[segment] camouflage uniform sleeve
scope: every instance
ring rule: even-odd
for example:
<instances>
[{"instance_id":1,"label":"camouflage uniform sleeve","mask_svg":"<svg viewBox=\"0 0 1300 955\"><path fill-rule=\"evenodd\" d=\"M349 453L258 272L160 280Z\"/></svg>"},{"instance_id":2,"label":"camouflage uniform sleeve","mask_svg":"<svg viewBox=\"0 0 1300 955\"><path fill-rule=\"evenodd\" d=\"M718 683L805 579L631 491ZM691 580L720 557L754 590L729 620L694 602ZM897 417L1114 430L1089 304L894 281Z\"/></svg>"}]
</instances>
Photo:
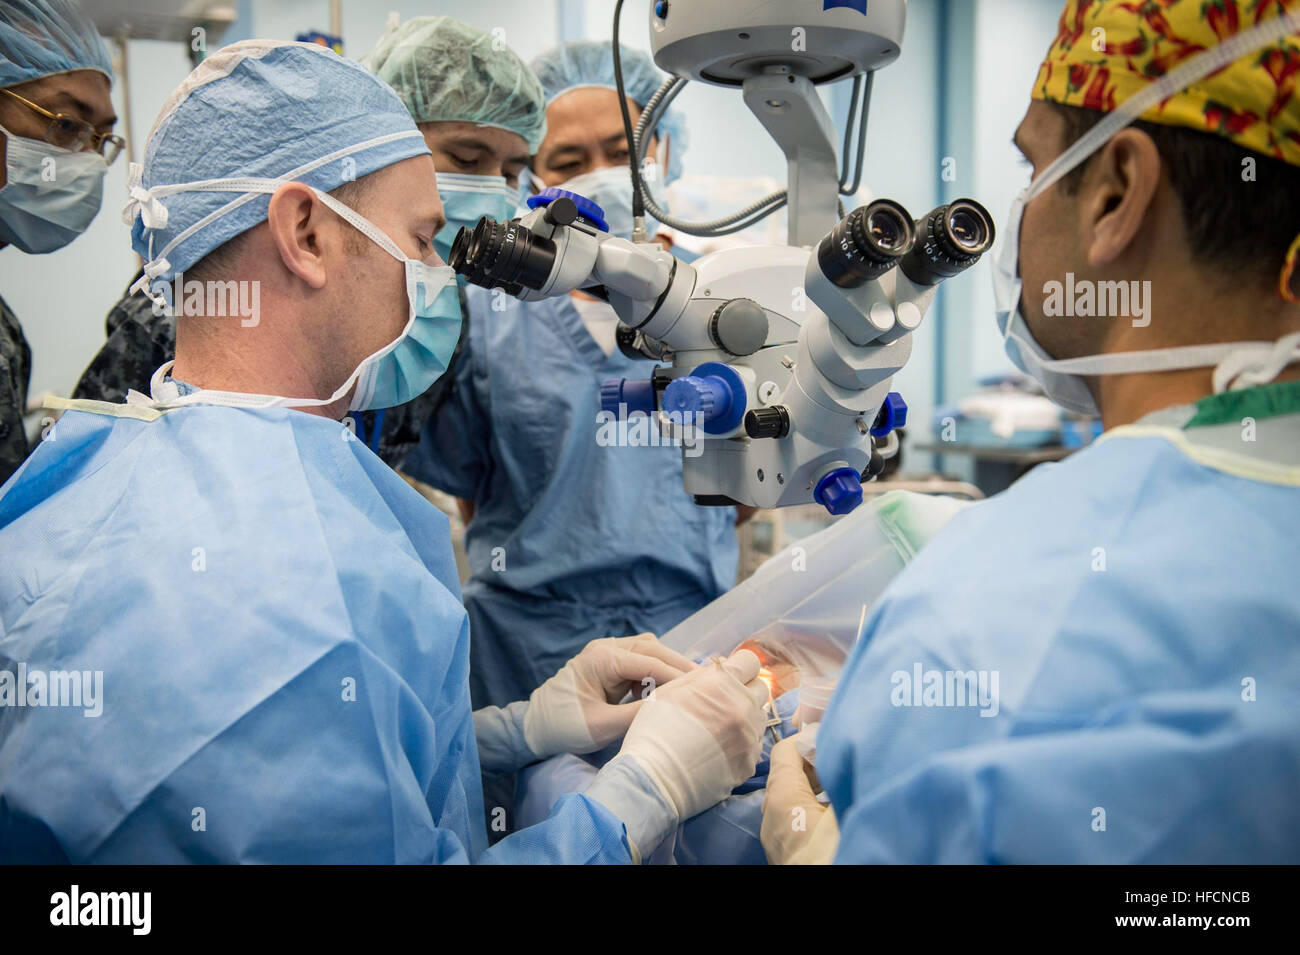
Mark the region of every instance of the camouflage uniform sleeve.
<instances>
[{"instance_id":1,"label":"camouflage uniform sleeve","mask_svg":"<svg viewBox=\"0 0 1300 955\"><path fill-rule=\"evenodd\" d=\"M175 318L169 315L154 315L152 301L142 292L124 296L111 310L106 321L108 340L86 369L76 387L73 397L118 402L123 401L129 389L148 393L150 380L156 368L175 357Z\"/></svg>"},{"instance_id":2,"label":"camouflage uniform sleeve","mask_svg":"<svg viewBox=\"0 0 1300 955\"><path fill-rule=\"evenodd\" d=\"M26 458L29 450L23 420L30 380L31 352L18 319L4 301L0 298L0 484L4 483Z\"/></svg>"}]
</instances>

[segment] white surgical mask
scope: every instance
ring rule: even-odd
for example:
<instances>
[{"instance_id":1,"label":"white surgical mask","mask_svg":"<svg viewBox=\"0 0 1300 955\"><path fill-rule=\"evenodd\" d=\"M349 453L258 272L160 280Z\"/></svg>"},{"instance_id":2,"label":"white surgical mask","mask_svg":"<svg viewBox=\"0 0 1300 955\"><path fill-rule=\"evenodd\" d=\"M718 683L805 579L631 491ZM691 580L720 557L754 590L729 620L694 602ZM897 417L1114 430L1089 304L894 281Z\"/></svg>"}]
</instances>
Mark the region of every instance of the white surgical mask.
<instances>
[{"instance_id":1,"label":"white surgical mask","mask_svg":"<svg viewBox=\"0 0 1300 955\"><path fill-rule=\"evenodd\" d=\"M632 184L629 166L615 166L601 168L575 177L561 184L558 188L581 195L601 206L610 235L630 239L634 228L632 206ZM646 219L647 233L652 237L658 232L659 224L647 214Z\"/></svg>"},{"instance_id":2,"label":"white surgical mask","mask_svg":"<svg viewBox=\"0 0 1300 955\"><path fill-rule=\"evenodd\" d=\"M1020 309L1022 286L1018 264L1019 233L1024 207L1091 156L1116 134L1155 105L1232 62L1278 41L1281 37L1300 30L1300 25L1290 13L1283 12L1279 17L1242 32L1192 58L1124 102L1063 153L1015 199L1003 228L1003 244L993 263L994 293L998 326L1009 358L1017 367L1038 381L1049 398L1068 410L1095 417L1100 413L1083 377L1098 375L1139 373L1215 366L1213 385L1216 392L1268 383L1289 363L1300 360L1300 334L1287 335L1275 342L1260 341L1186 346L1054 360L1034 338Z\"/></svg>"},{"instance_id":3,"label":"white surgical mask","mask_svg":"<svg viewBox=\"0 0 1300 955\"><path fill-rule=\"evenodd\" d=\"M84 232L100 209L104 179L108 166L102 155L87 151L74 152L37 140L16 136L5 130L7 183L0 191L0 239L32 254L52 252L65 246Z\"/></svg>"}]
</instances>

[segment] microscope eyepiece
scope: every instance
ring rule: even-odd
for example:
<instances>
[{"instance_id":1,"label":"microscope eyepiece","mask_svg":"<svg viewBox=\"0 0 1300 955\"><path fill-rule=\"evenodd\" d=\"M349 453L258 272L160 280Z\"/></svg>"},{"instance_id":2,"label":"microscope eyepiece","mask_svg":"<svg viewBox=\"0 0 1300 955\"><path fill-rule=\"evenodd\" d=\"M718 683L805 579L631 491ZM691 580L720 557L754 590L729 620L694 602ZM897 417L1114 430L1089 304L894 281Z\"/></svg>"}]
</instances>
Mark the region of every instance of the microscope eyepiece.
<instances>
[{"instance_id":1,"label":"microscope eyepiece","mask_svg":"<svg viewBox=\"0 0 1300 955\"><path fill-rule=\"evenodd\" d=\"M556 256L556 246L551 240L533 233L516 219L500 223L484 215L472 229L463 228L458 232L451 249L449 265L471 283L487 288L502 288L514 296L525 287L536 290L543 286L551 272Z\"/></svg>"},{"instance_id":2,"label":"microscope eyepiece","mask_svg":"<svg viewBox=\"0 0 1300 955\"><path fill-rule=\"evenodd\" d=\"M956 245L967 251L979 254L987 248L992 227L978 211L964 204L955 208L951 208L947 220L948 232Z\"/></svg>"},{"instance_id":3,"label":"microscope eyepiece","mask_svg":"<svg viewBox=\"0 0 1300 955\"><path fill-rule=\"evenodd\" d=\"M915 232L911 217L901 205L891 200L880 199L855 210L848 215L822 240L817 249L818 263L825 277L840 288L857 288L885 273L911 248L915 239Z\"/></svg>"},{"instance_id":4,"label":"microscope eyepiece","mask_svg":"<svg viewBox=\"0 0 1300 955\"><path fill-rule=\"evenodd\" d=\"M984 207L971 199L961 199L939 207L916 223L917 242L899 264L906 277L920 285L934 285L963 271L973 265L993 243L995 231L992 219Z\"/></svg>"}]
</instances>

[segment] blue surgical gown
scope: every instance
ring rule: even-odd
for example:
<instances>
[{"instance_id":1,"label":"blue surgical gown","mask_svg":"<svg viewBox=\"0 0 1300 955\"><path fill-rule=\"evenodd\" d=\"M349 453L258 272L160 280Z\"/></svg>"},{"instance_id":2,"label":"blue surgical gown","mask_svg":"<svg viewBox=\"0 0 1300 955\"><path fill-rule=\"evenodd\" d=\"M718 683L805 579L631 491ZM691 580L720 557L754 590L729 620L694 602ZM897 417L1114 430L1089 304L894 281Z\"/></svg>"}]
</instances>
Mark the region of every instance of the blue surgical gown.
<instances>
[{"instance_id":1,"label":"blue surgical gown","mask_svg":"<svg viewBox=\"0 0 1300 955\"><path fill-rule=\"evenodd\" d=\"M103 863L244 862L304 863L627 862L622 824L601 806L578 795L566 797L548 819L488 849L467 681L469 634L449 545L447 520L338 422L291 410L189 406L147 421L113 414L69 411L0 493L0 670L102 673L102 714L87 716L87 707L0 706L0 861Z\"/></svg>"},{"instance_id":2,"label":"blue surgical gown","mask_svg":"<svg viewBox=\"0 0 1300 955\"><path fill-rule=\"evenodd\" d=\"M1006 492L958 514L896 578L873 611L838 685L819 737L817 772L834 805L841 831L837 861L855 863L1300 863L1300 415L1257 421L1256 426L1291 463L1262 465L1238 418L1205 439L1173 427L1124 427L1060 464L1036 468ZM990 688L998 678L996 705L962 704L959 682Z\"/></svg>"},{"instance_id":3,"label":"blue surgical gown","mask_svg":"<svg viewBox=\"0 0 1300 955\"><path fill-rule=\"evenodd\" d=\"M527 304L480 288L468 289L470 325L448 398L426 425L420 445L403 466L410 475L455 496L474 501L475 511L465 536L472 575L463 592L471 623L471 691L475 706L504 705L527 696L592 639L647 631L662 634L735 584L738 558L734 508L698 507L683 489L681 449L668 446L619 446L597 441L600 383L607 377L648 378L655 364L614 353L607 357L587 330L568 295ZM651 429L631 430L632 441Z\"/></svg>"}]
</instances>

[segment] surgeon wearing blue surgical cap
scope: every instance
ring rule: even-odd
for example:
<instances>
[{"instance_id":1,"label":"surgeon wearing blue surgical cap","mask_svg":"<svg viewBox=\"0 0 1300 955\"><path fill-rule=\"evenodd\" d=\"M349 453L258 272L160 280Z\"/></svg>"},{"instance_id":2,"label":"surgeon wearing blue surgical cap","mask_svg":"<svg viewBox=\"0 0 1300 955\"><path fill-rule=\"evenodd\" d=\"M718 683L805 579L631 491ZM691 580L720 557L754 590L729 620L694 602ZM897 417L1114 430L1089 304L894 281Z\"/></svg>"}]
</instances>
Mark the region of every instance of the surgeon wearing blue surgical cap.
<instances>
[{"instance_id":1,"label":"surgeon wearing blue surgical cap","mask_svg":"<svg viewBox=\"0 0 1300 955\"><path fill-rule=\"evenodd\" d=\"M359 62L393 89L421 131L433 157L446 224L434 237L434 246L445 261L458 229L475 223L482 216L509 217L520 201L520 178L545 133L545 105L541 86L523 59L489 32L449 16L424 16L405 21L388 31ZM175 355L176 319L170 314L156 314L151 301L141 293L126 295L110 312L107 322L108 340L87 367L75 389L74 397L121 402L130 389L145 390L153 371ZM442 399L449 376L412 401L384 411L355 414L356 434L390 466L399 469L419 438L424 421Z\"/></svg>"},{"instance_id":2,"label":"surgeon wearing blue surgical cap","mask_svg":"<svg viewBox=\"0 0 1300 955\"><path fill-rule=\"evenodd\" d=\"M11 248L5 255L49 253L60 249L84 232L100 208L104 175L123 145L112 133L116 120L111 100L112 66L96 28L79 8L68 0L8 0L0 6L0 249ZM18 319L0 298L0 484L7 480L27 456L28 446L22 418L30 379L31 353Z\"/></svg>"},{"instance_id":3,"label":"surgeon wearing blue surgical cap","mask_svg":"<svg viewBox=\"0 0 1300 955\"><path fill-rule=\"evenodd\" d=\"M682 449L635 440L603 441L599 425L601 383L608 378L648 379L654 363L625 356L615 345L616 316L608 305L580 293L527 303L471 286L469 332L448 399L426 426L420 446L406 463L406 472L462 500L471 577L464 590L472 625L471 689L476 705L501 704L528 693L589 639L646 631L662 633L734 585L738 558L735 508L698 506L682 487ZM612 233L631 233L629 151L616 92L611 49L607 43L580 42L554 49L531 62L545 92L547 132L533 160L532 189L557 186L580 193L602 206ZM632 121L665 78L644 53L625 48L621 55ZM659 185L679 174L685 138L679 116L669 112L648 154L660 160L651 176Z\"/></svg>"},{"instance_id":4,"label":"surgeon wearing blue surgical cap","mask_svg":"<svg viewBox=\"0 0 1300 955\"><path fill-rule=\"evenodd\" d=\"M471 713L469 633L444 516L370 450L342 420L346 411L392 408L445 374L461 322L455 277L434 250L443 215L431 150L403 100L363 67L315 44L247 39L211 53L168 99L130 176L128 215L133 247L145 262L140 291L156 296L186 275L175 357L124 404L62 399L56 437L40 443L0 499L0 862L632 862L652 852L681 822L721 800L754 770L761 749L763 689L757 657L744 651L720 665L697 666L646 635L591 642L529 696ZM513 770L559 753L590 753L622 740L620 752L585 793L564 796L546 820L488 849L479 767ZM618 702L647 682L660 687L654 701ZM237 290L239 312L211 303Z\"/></svg>"}]
</instances>

